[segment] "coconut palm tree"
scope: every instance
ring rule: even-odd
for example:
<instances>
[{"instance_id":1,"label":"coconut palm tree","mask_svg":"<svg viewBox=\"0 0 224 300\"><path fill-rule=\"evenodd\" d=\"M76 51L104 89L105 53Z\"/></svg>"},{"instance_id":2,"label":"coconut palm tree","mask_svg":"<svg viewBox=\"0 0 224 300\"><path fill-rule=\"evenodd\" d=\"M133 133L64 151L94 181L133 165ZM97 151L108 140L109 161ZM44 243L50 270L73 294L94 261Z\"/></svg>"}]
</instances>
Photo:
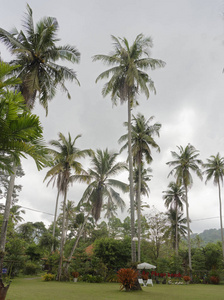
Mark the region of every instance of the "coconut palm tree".
<instances>
[{"instance_id":1,"label":"coconut palm tree","mask_svg":"<svg viewBox=\"0 0 224 300\"><path fill-rule=\"evenodd\" d=\"M96 80L97 83L101 79L110 78L103 88L102 93L104 97L111 93L111 101L116 105L119 99L121 103L128 102L128 142L129 164L130 197L131 217L131 233L132 261L136 261L135 244L133 240L134 236L134 202L133 179L133 165L131 153L131 110L133 105L137 103L137 96L139 92L143 92L148 99L151 91L155 93L154 83L145 70L149 69L153 70L159 67L164 67L165 63L161 60L150 58L150 49L153 45L151 37L146 37L142 34L139 34L131 46L126 38L119 38L112 36L114 48L114 52L109 55L95 55L92 60L96 61L99 60L112 67L99 75Z\"/></svg>"},{"instance_id":2,"label":"coconut palm tree","mask_svg":"<svg viewBox=\"0 0 224 300\"><path fill-rule=\"evenodd\" d=\"M165 206L175 211L176 220L175 222L176 226L175 233L175 239L176 243L175 247L176 255L178 255L178 215L180 211L183 211L183 202L185 202L185 193L184 188L182 185L176 184L178 183L171 181L168 186L168 190L162 192L164 193L163 198L165 202Z\"/></svg>"},{"instance_id":3,"label":"coconut palm tree","mask_svg":"<svg viewBox=\"0 0 224 300\"><path fill-rule=\"evenodd\" d=\"M141 203L141 177L142 173L141 169L144 158L148 164L152 162L151 148L157 149L155 150L160 151L160 147L158 145L155 141L153 137L155 135L159 136L159 132L162 124L156 123L150 126L149 124L153 119L155 117L152 117L147 120L145 118L142 114L138 113L137 117L133 116L133 122L131 128L131 147L133 158L133 165L138 167L138 190L137 194L138 212L138 260L140 263L140 252L141 246L140 248L141 238L140 240L141 234L141 209L140 211ZM119 143L127 140L128 138L127 134L119 138ZM121 151L128 147L128 142L121 149Z\"/></svg>"},{"instance_id":4,"label":"coconut palm tree","mask_svg":"<svg viewBox=\"0 0 224 300\"><path fill-rule=\"evenodd\" d=\"M79 202L78 206L85 206L86 208L87 214L84 219L84 222L80 226L76 240L69 256L67 260L66 273L68 270L68 266L70 261L77 246L86 224L91 213L96 223L100 217L105 200L108 204L108 201L114 204L121 209L122 212L125 207L125 203L119 194L115 189L119 189L123 192L128 192L128 185L125 183L115 179L111 178L111 176L117 175L121 172L127 169L126 164L121 162L116 162L116 159L119 153L109 152L108 149L103 151L98 148L91 158L91 164L92 168L88 169L87 173L90 179L90 183L84 192L82 197Z\"/></svg>"},{"instance_id":5,"label":"coconut palm tree","mask_svg":"<svg viewBox=\"0 0 224 300\"><path fill-rule=\"evenodd\" d=\"M186 222L187 224L187 219L183 217L183 213L179 212L181 211L177 211L173 208L171 206L167 213L168 221L170 223L170 227L169 225L165 234L168 236L170 236L174 250L179 248L179 242L181 237L185 237L185 236L187 233L187 229Z\"/></svg>"},{"instance_id":6,"label":"coconut palm tree","mask_svg":"<svg viewBox=\"0 0 224 300\"><path fill-rule=\"evenodd\" d=\"M168 177L173 174L176 178L179 185L183 184L185 192L186 210L187 221L188 235L188 250L189 264L190 274L192 275L191 251L190 234L190 226L189 209L188 194L188 190L193 184L193 180L191 172L197 173L196 174L202 181L202 172L200 168L203 164L199 158L198 160L199 152L193 145L189 144L184 148L181 146L178 147L179 153L174 152L176 151L171 151L172 156L174 160L166 163L170 166L174 167L168 175Z\"/></svg>"},{"instance_id":7,"label":"coconut palm tree","mask_svg":"<svg viewBox=\"0 0 224 300\"><path fill-rule=\"evenodd\" d=\"M125 204L120 195L114 188L118 188L123 192L127 192L128 188L127 184L118 180L111 178L111 176L117 175L123 171L127 169L126 164L121 162L116 162L117 157L119 153L109 152L108 149L103 151L98 148L91 158L91 164L92 168L89 169L88 172L90 179L90 183L84 192L79 204L87 203L91 203L92 207L92 214L96 222L97 222L100 217L101 211L104 203L109 201L115 204L123 211Z\"/></svg>"},{"instance_id":8,"label":"coconut palm tree","mask_svg":"<svg viewBox=\"0 0 224 300\"><path fill-rule=\"evenodd\" d=\"M77 135L73 141L69 132L67 139L62 133L59 133L59 140L53 140L49 143L57 149L57 150L50 149L51 152L57 163L48 171L46 175L45 180L49 177L55 176L55 174L61 173L60 190L64 194L63 207L62 234L61 235L60 258L58 273L58 279L60 282L62 272L62 268L63 252L65 237L65 223L66 211L67 195L69 184L75 181L87 181L88 177L85 172L81 164L78 160L92 154L92 151L89 149L82 150L78 149L75 145L77 139L81 137L81 135ZM72 170L74 170L75 174L76 175L72 175Z\"/></svg>"},{"instance_id":9,"label":"coconut palm tree","mask_svg":"<svg viewBox=\"0 0 224 300\"><path fill-rule=\"evenodd\" d=\"M222 243L223 261L224 259L224 241L223 232L222 213L222 208L221 189L221 184L223 183L224 171L224 157L221 157L219 153L218 152L216 156L212 155L208 160L207 158L207 162L204 166L206 170L204 172L206 175L206 179L205 183L207 183L207 181L213 178L213 183L218 186L219 200L220 217L221 237Z\"/></svg>"},{"instance_id":10,"label":"coconut palm tree","mask_svg":"<svg viewBox=\"0 0 224 300\"><path fill-rule=\"evenodd\" d=\"M35 25L33 19L33 11L27 3L27 12L23 21L23 25L24 31L15 29L10 32L0 28L0 39L7 47L15 59L11 61L11 64L20 66L15 71L15 73L22 81L19 88L25 100L27 107L33 109L37 93L39 97L40 104L48 111L48 101L52 99L55 96L58 86L67 93L67 94L70 99L70 95L65 85L65 80L75 81L79 84L76 74L73 70L65 66L58 65L57 61L62 60L74 63L78 63L80 59L80 54L76 48L70 45L60 46L56 45L59 40L57 37L59 26L57 20L52 17L44 17Z\"/></svg>"}]
</instances>

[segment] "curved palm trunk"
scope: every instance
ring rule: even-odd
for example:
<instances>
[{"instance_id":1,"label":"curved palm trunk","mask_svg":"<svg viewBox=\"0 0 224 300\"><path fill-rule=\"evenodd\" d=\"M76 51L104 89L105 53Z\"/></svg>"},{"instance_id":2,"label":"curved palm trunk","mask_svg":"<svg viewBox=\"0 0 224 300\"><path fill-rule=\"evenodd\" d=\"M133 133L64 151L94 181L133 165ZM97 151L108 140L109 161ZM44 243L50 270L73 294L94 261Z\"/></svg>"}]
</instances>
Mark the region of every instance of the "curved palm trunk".
<instances>
[{"instance_id":1,"label":"curved palm trunk","mask_svg":"<svg viewBox=\"0 0 224 300\"><path fill-rule=\"evenodd\" d=\"M175 231L176 229L175 236L176 240L175 247L176 256L178 256L178 210L177 201L175 201L175 205L176 217L176 226Z\"/></svg>"},{"instance_id":2,"label":"curved palm trunk","mask_svg":"<svg viewBox=\"0 0 224 300\"><path fill-rule=\"evenodd\" d=\"M66 266L65 268L65 272L67 275L68 271L69 264L76 248L78 244L84 229L87 222L88 218L90 214L90 212L89 212L84 221L82 225L81 225L76 239L70 254L67 260Z\"/></svg>"},{"instance_id":3,"label":"curved palm trunk","mask_svg":"<svg viewBox=\"0 0 224 300\"><path fill-rule=\"evenodd\" d=\"M138 215L138 262L142 261L141 260L141 163L139 163L138 170L139 168L138 181L138 195L137 199Z\"/></svg>"},{"instance_id":4,"label":"curved palm trunk","mask_svg":"<svg viewBox=\"0 0 224 300\"><path fill-rule=\"evenodd\" d=\"M66 207L67 191L67 187L66 185L64 196L63 209L63 213L62 230L61 238L60 251L60 255L58 271L58 275L57 278L59 282L61 279L62 272L63 256L64 248L65 232L65 223Z\"/></svg>"},{"instance_id":5,"label":"curved palm trunk","mask_svg":"<svg viewBox=\"0 0 224 300\"><path fill-rule=\"evenodd\" d=\"M8 188L6 200L5 208L2 226L1 230L0 247L0 270L2 270L4 258L5 247L6 239L7 229L10 213L11 202L13 191L16 175L17 167L15 161L12 168L12 170L13 174L11 174ZM1 273L0 271L0 275L1 277Z\"/></svg>"},{"instance_id":6,"label":"curved palm trunk","mask_svg":"<svg viewBox=\"0 0 224 300\"><path fill-rule=\"evenodd\" d=\"M129 96L128 101L128 147L129 167L129 174L130 194L130 200L131 220L131 256L132 262L136 262L136 256L135 241L133 241L133 240L135 233L135 227L134 208L134 200L133 181L133 164L131 146L131 100Z\"/></svg>"},{"instance_id":7,"label":"curved palm trunk","mask_svg":"<svg viewBox=\"0 0 224 300\"><path fill-rule=\"evenodd\" d=\"M219 198L220 218L221 235L222 247L223 259L224 261L224 243L223 230L222 215L222 208L221 193L220 182L218 179Z\"/></svg>"},{"instance_id":8,"label":"curved palm trunk","mask_svg":"<svg viewBox=\"0 0 224 300\"><path fill-rule=\"evenodd\" d=\"M65 221L65 225L64 240L64 245L66 243L67 237L68 228L69 216L68 211L66 214Z\"/></svg>"},{"instance_id":9,"label":"curved palm trunk","mask_svg":"<svg viewBox=\"0 0 224 300\"><path fill-rule=\"evenodd\" d=\"M186 208L187 222L188 238L188 250L189 266L190 276L192 280L192 271L191 254L191 246L190 233L190 229L189 212L189 208L188 197L187 186L185 185L186 201Z\"/></svg>"},{"instance_id":10,"label":"curved palm trunk","mask_svg":"<svg viewBox=\"0 0 224 300\"><path fill-rule=\"evenodd\" d=\"M55 212L54 216L53 231L53 238L55 238L55 233L56 223L57 215L58 203L60 191L58 188L58 191L56 201ZM54 251L55 246L54 245L54 239L53 242L51 251Z\"/></svg>"}]
</instances>

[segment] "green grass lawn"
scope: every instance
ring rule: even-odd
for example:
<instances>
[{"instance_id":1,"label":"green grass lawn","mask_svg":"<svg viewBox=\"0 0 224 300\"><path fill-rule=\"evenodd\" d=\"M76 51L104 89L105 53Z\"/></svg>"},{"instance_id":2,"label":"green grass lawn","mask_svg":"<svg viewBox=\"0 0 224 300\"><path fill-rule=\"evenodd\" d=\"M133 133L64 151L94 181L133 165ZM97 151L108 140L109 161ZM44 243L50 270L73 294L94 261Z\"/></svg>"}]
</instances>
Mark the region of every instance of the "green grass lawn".
<instances>
[{"instance_id":1,"label":"green grass lawn","mask_svg":"<svg viewBox=\"0 0 224 300\"><path fill-rule=\"evenodd\" d=\"M188 299L195 300L224 300L224 285L184 285L180 286L174 285L157 285L145 287L144 286L143 291L131 292L119 291L119 284L115 283L88 283L80 282L76 283L70 282L43 282L40 278L34 279L21 278L13 280L9 289L6 299L9 300L68 300L76 299L81 300L101 300L114 299L116 300L125 299L129 300L134 299L140 300L141 299L164 300L184 300Z\"/></svg>"}]
</instances>

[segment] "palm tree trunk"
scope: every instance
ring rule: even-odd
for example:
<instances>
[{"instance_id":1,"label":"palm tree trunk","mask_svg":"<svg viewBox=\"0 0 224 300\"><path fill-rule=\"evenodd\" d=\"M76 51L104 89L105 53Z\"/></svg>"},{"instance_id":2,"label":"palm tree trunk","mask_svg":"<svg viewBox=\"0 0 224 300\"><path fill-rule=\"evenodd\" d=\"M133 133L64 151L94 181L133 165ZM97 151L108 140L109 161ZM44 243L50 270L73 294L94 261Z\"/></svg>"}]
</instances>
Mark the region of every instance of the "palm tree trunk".
<instances>
[{"instance_id":1,"label":"palm tree trunk","mask_svg":"<svg viewBox=\"0 0 224 300\"><path fill-rule=\"evenodd\" d=\"M51 251L54 251L54 247L55 249L54 245L55 233L56 223L57 215L58 203L60 191L58 188L58 191L56 201L55 212L54 216L53 231L53 242Z\"/></svg>"},{"instance_id":2,"label":"palm tree trunk","mask_svg":"<svg viewBox=\"0 0 224 300\"><path fill-rule=\"evenodd\" d=\"M5 247L6 239L7 229L10 213L11 202L14 186L16 175L17 167L15 161L13 164L12 170L13 174L11 174L8 188L6 200L5 208L2 226L1 230L0 247L0 270L2 270L5 252ZM1 271L0 273L1 275Z\"/></svg>"},{"instance_id":3,"label":"palm tree trunk","mask_svg":"<svg viewBox=\"0 0 224 300\"><path fill-rule=\"evenodd\" d=\"M220 219L221 235L222 247L223 257L223 261L224 259L224 243L223 230L222 215L222 208L221 193L220 182L218 179L219 198L220 214Z\"/></svg>"},{"instance_id":4,"label":"palm tree trunk","mask_svg":"<svg viewBox=\"0 0 224 300\"><path fill-rule=\"evenodd\" d=\"M175 201L175 205L176 217L176 229L175 236L176 240L175 247L176 256L178 256L178 210L177 201Z\"/></svg>"},{"instance_id":5,"label":"palm tree trunk","mask_svg":"<svg viewBox=\"0 0 224 300\"><path fill-rule=\"evenodd\" d=\"M134 200L133 181L133 164L131 146L131 100L129 96L128 99L128 147L129 167L129 174L130 194L130 200L131 220L131 256L132 262L136 262L136 254L135 241L133 241L133 239L135 235L135 227L134 208Z\"/></svg>"},{"instance_id":6,"label":"palm tree trunk","mask_svg":"<svg viewBox=\"0 0 224 300\"><path fill-rule=\"evenodd\" d=\"M90 212L89 212L85 219L83 223L80 227L80 230L79 228L78 234L72 249L70 254L67 260L66 266L65 268L65 272L67 275L68 271L69 264L76 248L80 239L86 224L89 216L90 214Z\"/></svg>"},{"instance_id":7,"label":"palm tree trunk","mask_svg":"<svg viewBox=\"0 0 224 300\"><path fill-rule=\"evenodd\" d=\"M59 282L61 279L62 272L63 256L65 233L65 223L66 207L67 190L67 186L66 185L64 196L63 208L63 212L62 229L61 237L60 252L60 256L59 263L58 274L57 278Z\"/></svg>"},{"instance_id":8,"label":"palm tree trunk","mask_svg":"<svg viewBox=\"0 0 224 300\"><path fill-rule=\"evenodd\" d=\"M138 195L137 199L138 215L138 262L142 261L141 260L141 162L140 162L138 167L139 171L138 178Z\"/></svg>"},{"instance_id":9,"label":"palm tree trunk","mask_svg":"<svg viewBox=\"0 0 224 300\"><path fill-rule=\"evenodd\" d=\"M66 242L67 238L68 224L68 220L69 222L68 218L69 218L68 212L67 210L65 221L65 226L64 241L64 245Z\"/></svg>"},{"instance_id":10,"label":"palm tree trunk","mask_svg":"<svg viewBox=\"0 0 224 300\"><path fill-rule=\"evenodd\" d=\"M187 222L188 238L188 250L189 266L190 276L192 280L192 271L191 254L191 248L190 231L190 223L189 214L189 210L188 195L187 186L185 185L186 201L186 208Z\"/></svg>"}]
</instances>

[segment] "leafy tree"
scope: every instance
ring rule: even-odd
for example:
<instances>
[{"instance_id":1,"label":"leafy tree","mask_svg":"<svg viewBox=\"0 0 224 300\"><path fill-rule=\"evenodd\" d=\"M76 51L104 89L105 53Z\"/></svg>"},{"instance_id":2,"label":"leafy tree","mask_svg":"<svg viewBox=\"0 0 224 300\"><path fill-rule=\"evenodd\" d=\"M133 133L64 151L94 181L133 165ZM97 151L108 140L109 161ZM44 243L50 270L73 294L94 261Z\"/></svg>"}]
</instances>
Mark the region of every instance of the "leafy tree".
<instances>
[{"instance_id":1,"label":"leafy tree","mask_svg":"<svg viewBox=\"0 0 224 300\"><path fill-rule=\"evenodd\" d=\"M11 276L14 276L19 273L19 272L23 267L26 260L25 252L26 248L26 242L17 235L14 233L12 236L7 238L6 249L5 247L6 253L4 261L4 266L7 267L8 271Z\"/></svg>"},{"instance_id":2,"label":"leafy tree","mask_svg":"<svg viewBox=\"0 0 224 300\"><path fill-rule=\"evenodd\" d=\"M110 218L108 223L109 235L110 237L115 238L115 237L118 238L118 237L121 238L121 232L120 232L122 228L122 223L120 219L114 216Z\"/></svg>"},{"instance_id":3,"label":"leafy tree","mask_svg":"<svg viewBox=\"0 0 224 300\"><path fill-rule=\"evenodd\" d=\"M81 164L78 160L92 154L92 151L89 149L82 150L78 149L75 145L77 139L81 137L81 135L77 135L73 141L70 134L68 134L68 139L61 133L59 133L59 140L53 140L49 143L58 150L50 150L54 158L56 163L47 173L45 179L49 177L55 176L57 174L62 173L60 189L64 195L63 206L62 234L61 235L60 258L58 273L58 279L60 282L62 272L62 268L63 252L65 237L65 219L66 215L67 195L69 184L75 181L87 181L88 177L85 172ZM76 175L72 175L72 171L73 169Z\"/></svg>"},{"instance_id":4,"label":"leafy tree","mask_svg":"<svg viewBox=\"0 0 224 300\"><path fill-rule=\"evenodd\" d=\"M156 261L159 257L161 253L161 247L165 240L165 233L167 229L167 218L165 214L160 212L152 211L147 217L148 223L149 225L148 238L151 244L152 256L153 254L154 261Z\"/></svg>"},{"instance_id":5,"label":"leafy tree","mask_svg":"<svg viewBox=\"0 0 224 300\"><path fill-rule=\"evenodd\" d=\"M188 189L193 185L193 179L191 173L193 170L199 178L202 179L202 172L200 168L203 164L201 160L198 159L199 151L195 149L195 147L189 144L184 148L181 146L178 147L180 153L178 153L171 151L172 156L174 160L166 163L170 166L174 167L171 171L168 176L173 174L176 178L179 185L183 184L185 190L186 210L187 219L188 235L188 247L189 265L190 273L192 273L191 254L190 230L189 208L188 197Z\"/></svg>"},{"instance_id":6,"label":"leafy tree","mask_svg":"<svg viewBox=\"0 0 224 300\"><path fill-rule=\"evenodd\" d=\"M102 238L104 239L99 239L95 241L94 246L94 253L97 257L101 259L103 263L107 266L109 270L117 270L121 268L122 267L126 266L130 259L130 239L126 239L123 241L119 241L112 238Z\"/></svg>"},{"instance_id":7,"label":"leafy tree","mask_svg":"<svg viewBox=\"0 0 224 300\"><path fill-rule=\"evenodd\" d=\"M203 249L194 249L192 257L192 264L193 270L198 271L204 271L206 270L205 263L205 254Z\"/></svg>"},{"instance_id":8,"label":"leafy tree","mask_svg":"<svg viewBox=\"0 0 224 300\"><path fill-rule=\"evenodd\" d=\"M145 70L150 69L154 70L158 67L164 67L165 63L160 60L154 59L150 57L150 49L153 45L151 37L146 37L142 34L139 34L131 46L129 44L126 38L117 38L113 35L112 38L114 45L114 52L109 55L95 55L93 59L95 61L101 61L112 67L102 73L97 77L96 82L102 79L111 77L102 90L102 95L106 96L111 93L111 101L116 105L119 99L121 103L126 102L128 103L128 142L129 164L130 197L131 217L131 240L133 240L134 234L134 201L133 178L133 164L131 152L131 110L133 105L137 103L136 99L139 92L143 92L148 99L151 91L155 92L154 83L145 71ZM134 241L131 242L132 248L132 261L136 261L135 250L135 246Z\"/></svg>"},{"instance_id":9,"label":"leafy tree","mask_svg":"<svg viewBox=\"0 0 224 300\"><path fill-rule=\"evenodd\" d=\"M216 269L222 267L222 247L220 242L215 243L217 244L212 243L208 243L203 249L203 250L205 257L205 265L207 270Z\"/></svg>"},{"instance_id":10,"label":"leafy tree","mask_svg":"<svg viewBox=\"0 0 224 300\"><path fill-rule=\"evenodd\" d=\"M180 211L183 211L183 202L185 202L185 194L183 186L178 185L177 183L172 181L172 182L169 183L168 188L170 188L166 191L163 191L164 195L163 194L163 198L165 202L165 206L168 208L170 207L171 209L175 211L176 221L175 220L176 227L174 233L175 233L175 237L174 239L176 242L175 248L176 254L177 257L178 255L178 213L179 215Z\"/></svg>"},{"instance_id":11,"label":"leafy tree","mask_svg":"<svg viewBox=\"0 0 224 300\"><path fill-rule=\"evenodd\" d=\"M211 156L209 157L211 158L207 159L207 163L204 166L206 170L204 172L206 175L206 181L205 181L207 184L207 181L213 178L213 183L218 186L219 198L220 219L221 237L222 245L223 261L224 259L224 241L223 232L222 213L222 209L221 190L221 183L223 183L224 171L224 157L220 157L220 156L219 152L216 156Z\"/></svg>"}]
</instances>

